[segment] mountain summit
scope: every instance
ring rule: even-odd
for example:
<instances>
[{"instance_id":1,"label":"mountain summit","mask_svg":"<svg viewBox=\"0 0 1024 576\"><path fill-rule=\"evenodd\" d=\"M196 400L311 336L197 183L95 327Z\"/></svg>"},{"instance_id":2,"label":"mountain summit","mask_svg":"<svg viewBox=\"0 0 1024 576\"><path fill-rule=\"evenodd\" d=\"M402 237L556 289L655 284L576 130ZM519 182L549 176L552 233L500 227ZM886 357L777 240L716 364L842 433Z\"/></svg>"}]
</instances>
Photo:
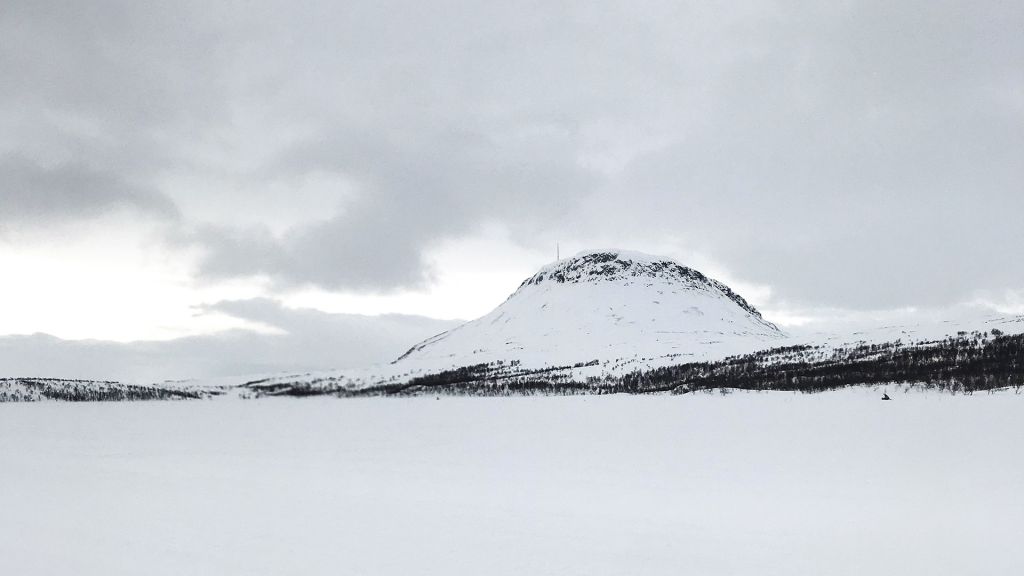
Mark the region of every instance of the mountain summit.
<instances>
[{"instance_id":1,"label":"mountain summit","mask_svg":"<svg viewBox=\"0 0 1024 576\"><path fill-rule=\"evenodd\" d=\"M607 371L620 372L671 361L678 362L709 360L760 349L785 335L728 286L671 260L640 253L616 250L586 251L546 266L522 283L508 299L489 314L417 344L395 362L430 369L504 361L518 361L525 367L538 368L599 361Z\"/></svg>"},{"instance_id":2,"label":"mountain summit","mask_svg":"<svg viewBox=\"0 0 1024 576\"><path fill-rule=\"evenodd\" d=\"M625 285L652 280L664 281L693 289L718 292L732 300L744 310L760 319L762 314L724 284L707 277L698 271L681 265L669 259L655 257L638 252L616 251L587 251L565 260L561 260L544 268L521 284L519 290L526 286L541 284L545 282L568 283L599 282L621 282Z\"/></svg>"}]
</instances>

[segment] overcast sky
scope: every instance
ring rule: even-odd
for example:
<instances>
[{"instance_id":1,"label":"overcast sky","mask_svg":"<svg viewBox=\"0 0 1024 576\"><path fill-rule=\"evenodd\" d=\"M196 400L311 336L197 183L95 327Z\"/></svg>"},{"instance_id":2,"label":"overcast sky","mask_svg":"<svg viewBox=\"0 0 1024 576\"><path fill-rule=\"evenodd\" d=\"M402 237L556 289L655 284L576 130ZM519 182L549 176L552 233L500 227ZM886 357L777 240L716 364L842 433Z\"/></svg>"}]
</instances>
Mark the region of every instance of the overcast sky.
<instances>
[{"instance_id":1,"label":"overcast sky","mask_svg":"<svg viewBox=\"0 0 1024 576\"><path fill-rule=\"evenodd\" d=\"M310 338L317 329L347 348L350 342L316 322L296 323L239 312L254 304L296 314L402 314L451 319L485 314L562 246L563 254L594 247L620 247L668 255L726 281L782 324L904 308L979 304L1024 312L1024 3L1003 1L691 2L478 2L474 1L188 2L0 0L0 334L117 341L217 338L218 333Z\"/></svg>"}]
</instances>

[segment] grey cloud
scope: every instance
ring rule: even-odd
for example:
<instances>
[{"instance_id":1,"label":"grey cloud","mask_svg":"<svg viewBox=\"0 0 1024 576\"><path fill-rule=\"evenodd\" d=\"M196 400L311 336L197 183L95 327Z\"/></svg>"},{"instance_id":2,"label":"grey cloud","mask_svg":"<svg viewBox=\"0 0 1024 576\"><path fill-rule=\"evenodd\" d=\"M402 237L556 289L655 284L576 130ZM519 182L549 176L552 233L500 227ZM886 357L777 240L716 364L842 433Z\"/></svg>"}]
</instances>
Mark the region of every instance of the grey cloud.
<instances>
[{"instance_id":1,"label":"grey cloud","mask_svg":"<svg viewBox=\"0 0 1024 576\"><path fill-rule=\"evenodd\" d=\"M471 232L485 220L508 222L514 230L527 235L567 216L573 206L588 194L596 177L573 160L571 138L559 131L519 136L508 142L478 134L461 134L442 131L402 132L395 134L348 133L330 138L307 141L283 155L277 167L279 174L305 174L311 171L337 173L358 183L359 194L334 217L294 229L277 241L263 231L234 231L210 228L203 232L203 243L211 249L202 270L211 276L262 273L287 283L311 283L332 288L382 290L394 287L420 286L429 279L430 271L422 259L423 250L440 241Z\"/></svg>"},{"instance_id":2,"label":"grey cloud","mask_svg":"<svg viewBox=\"0 0 1024 576\"><path fill-rule=\"evenodd\" d=\"M46 167L17 156L0 157L0 227L25 223L51 223L56 220L93 217L117 208L130 208L165 219L175 219L178 214L174 203L164 195L122 180L117 174L95 170L82 165L68 164Z\"/></svg>"},{"instance_id":3,"label":"grey cloud","mask_svg":"<svg viewBox=\"0 0 1024 576\"><path fill-rule=\"evenodd\" d=\"M724 262L740 277L773 286L781 300L862 308L949 303L965 299L976 289L1024 285L1024 271L1014 253L1024 242L1019 216L1024 210L1024 136L1020 104L1024 53L1010 23L1023 21L1020 7L950 3L918 5L859 2L844 6L822 5L792 18L763 23L749 53L713 80L713 103L702 109L705 120L684 138L635 160L606 195L606 204L618 203L627 192L635 195L628 213L657 229L674 224L684 241Z\"/></svg>"},{"instance_id":4,"label":"grey cloud","mask_svg":"<svg viewBox=\"0 0 1024 576\"><path fill-rule=\"evenodd\" d=\"M206 3L17 3L0 15L0 74L22 80L0 94L0 150L49 166L56 157L202 208L204 194L242 206L251 198L299 186L309 174L328 173L353 184L338 194L337 210L277 236L266 230L186 214L178 234L206 250L202 273L211 278L262 273L283 284L317 284L328 288L380 291L428 282L423 253L438 242L473 233L483 222L502 222L520 244L535 246L617 237L619 244L675 238L721 262L739 279L772 285L779 300L800 304L863 308L962 301L975 289L1020 288L1024 280L1017 253L1024 242L1018 217L1024 207L1024 45L1020 42L1024 5L997 1L885 2L594 2L577 5L459 2L252 2L243 10ZM218 182L197 193L167 175Z\"/></svg>"},{"instance_id":5,"label":"grey cloud","mask_svg":"<svg viewBox=\"0 0 1024 576\"><path fill-rule=\"evenodd\" d=\"M0 337L0 363L6 376L26 376L107 379L144 382L172 379L228 377L243 377L267 373L359 367L393 360L418 341L453 327L455 322L400 315L368 316L325 313L311 310L290 310L271 300L222 302L211 309L275 326L285 334L262 334L241 330L162 341L144 341L128 343L63 340L44 334Z\"/></svg>"},{"instance_id":6,"label":"grey cloud","mask_svg":"<svg viewBox=\"0 0 1024 576\"><path fill-rule=\"evenodd\" d=\"M214 119L225 111L222 76L231 47L228 31L217 20L221 15L199 3L186 2L170 4L124 0L81 2L64 0L9 1L0 12L0 72L6 78L17 78L16 89L0 92L0 104L56 112L70 112L104 124L104 128L121 131L134 127L170 126L175 123Z\"/></svg>"},{"instance_id":7,"label":"grey cloud","mask_svg":"<svg viewBox=\"0 0 1024 576\"><path fill-rule=\"evenodd\" d=\"M178 217L175 200L159 188L158 177L164 172L181 168L184 146L179 136L183 131L204 132L225 115L226 105L218 78L222 72L220 53L221 39L186 6L113 1L81 2L42 0L38 2L8 2L0 12L0 77L10 80L0 92L0 214L8 225L51 218L59 221L94 217L116 207L127 207L165 218Z\"/></svg>"}]
</instances>

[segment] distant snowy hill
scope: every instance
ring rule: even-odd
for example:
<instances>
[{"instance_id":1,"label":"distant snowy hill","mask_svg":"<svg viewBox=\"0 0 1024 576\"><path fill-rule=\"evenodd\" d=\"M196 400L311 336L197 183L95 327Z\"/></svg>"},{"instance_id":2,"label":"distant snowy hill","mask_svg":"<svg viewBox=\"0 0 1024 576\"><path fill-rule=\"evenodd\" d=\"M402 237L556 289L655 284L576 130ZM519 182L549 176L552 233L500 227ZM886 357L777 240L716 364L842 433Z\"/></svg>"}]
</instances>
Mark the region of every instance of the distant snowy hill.
<instances>
[{"instance_id":1,"label":"distant snowy hill","mask_svg":"<svg viewBox=\"0 0 1024 576\"><path fill-rule=\"evenodd\" d=\"M984 313L964 308L952 317L916 318L876 325L848 325L798 329L786 335L728 286L669 259L619 250L587 251L543 267L489 314L419 342L391 363L354 369L293 372L238 378L165 381L147 386L51 379L0 379L0 400L66 400L288 396L324 395L463 394L558 394L626 392L687 392L717 388L819 391L852 385L902 383L962 392L1024 386L1024 317Z\"/></svg>"},{"instance_id":2,"label":"distant snowy hill","mask_svg":"<svg viewBox=\"0 0 1024 576\"><path fill-rule=\"evenodd\" d=\"M519 361L523 367L537 368L600 360L604 361L669 358L676 362L713 359L763 348L783 339L786 335L726 285L671 260L634 252L606 250L584 252L548 265L523 282L505 302L485 316L417 344L395 363L412 368L437 369L500 361Z\"/></svg>"},{"instance_id":3,"label":"distant snowy hill","mask_svg":"<svg viewBox=\"0 0 1024 576\"><path fill-rule=\"evenodd\" d=\"M549 265L525 280L509 298L489 314L418 343L390 365L362 369L260 378L241 387L241 395L373 394L460 393L598 393L612 391L692 390L696 387L739 385L769 389L814 389L853 382L934 381L946 389L1013 384L1017 355L1024 355L1024 341L1017 337L999 339L998 335L1024 332L1022 317L970 313L961 318L888 324L881 326L842 326L835 330L801 330L786 335L726 285L669 259L619 250L587 251Z\"/></svg>"}]
</instances>

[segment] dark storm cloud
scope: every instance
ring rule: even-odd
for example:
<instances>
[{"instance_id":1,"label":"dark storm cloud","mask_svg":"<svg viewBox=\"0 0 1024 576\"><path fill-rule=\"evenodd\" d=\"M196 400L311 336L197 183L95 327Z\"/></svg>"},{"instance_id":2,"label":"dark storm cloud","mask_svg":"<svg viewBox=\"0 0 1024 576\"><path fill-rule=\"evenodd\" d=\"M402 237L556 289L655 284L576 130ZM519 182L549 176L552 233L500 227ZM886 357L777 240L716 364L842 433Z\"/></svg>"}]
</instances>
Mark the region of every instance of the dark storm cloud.
<instances>
[{"instance_id":1,"label":"dark storm cloud","mask_svg":"<svg viewBox=\"0 0 1024 576\"><path fill-rule=\"evenodd\" d=\"M270 235L277 216L266 213L266 229L184 215L180 234L206 250L202 273L211 278L264 274L281 283L377 291L423 284L431 275L422 255L436 243L472 233L484 222L502 222L517 242L530 246L613 237L623 244L674 238L724 264L736 278L773 286L780 302L848 307L954 303L977 290L1024 286L1019 218L1024 208L1024 42L1024 6L1019 3L948 1L810 3L589 2L576 5L528 2L359 2L302 4L265 1L244 4L22 2L0 12L0 73L10 81L0 93L0 152L40 166L75 165L110 177L113 191L127 182L178 201L199 195L170 176L215 177L226 185L202 191L245 205L272 184L278 195L324 173L352 186L337 191L337 210ZM38 213L31 200L19 199L10 216Z\"/></svg>"},{"instance_id":2,"label":"dark storm cloud","mask_svg":"<svg viewBox=\"0 0 1024 576\"><path fill-rule=\"evenodd\" d=\"M133 2L16 1L4 3L0 15L0 117L0 225L45 225L68 220L94 218L116 208L132 208L167 220L179 216L174 199L159 189L155 181L160 172L173 168L180 144L173 135L183 127L206 130L227 105L217 91L217 42L198 27L185 11Z\"/></svg>"},{"instance_id":3,"label":"dark storm cloud","mask_svg":"<svg viewBox=\"0 0 1024 576\"><path fill-rule=\"evenodd\" d=\"M262 334L241 330L171 340L124 343L84 340L63 340L44 334L0 337L0 363L6 376L27 376L108 379L149 382L167 379L181 379L199 376L212 377L248 376L265 373L359 367L393 360L419 341L453 327L454 322L402 315L364 316L288 309L271 300L251 300L220 303L212 309L279 328L284 334Z\"/></svg>"},{"instance_id":4,"label":"dark storm cloud","mask_svg":"<svg viewBox=\"0 0 1024 576\"><path fill-rule=\"evenodd\" d=\"M176 206L165 195L130 184L120 179L118 175L94 170L81 165L63 164L52 167L44 167L23 158L9 156L0 158L0 227L21 222L50 223L56 220L96 216L116 208L130 208L167 219L177 218Z\"/></svg>"}]
</instances>

